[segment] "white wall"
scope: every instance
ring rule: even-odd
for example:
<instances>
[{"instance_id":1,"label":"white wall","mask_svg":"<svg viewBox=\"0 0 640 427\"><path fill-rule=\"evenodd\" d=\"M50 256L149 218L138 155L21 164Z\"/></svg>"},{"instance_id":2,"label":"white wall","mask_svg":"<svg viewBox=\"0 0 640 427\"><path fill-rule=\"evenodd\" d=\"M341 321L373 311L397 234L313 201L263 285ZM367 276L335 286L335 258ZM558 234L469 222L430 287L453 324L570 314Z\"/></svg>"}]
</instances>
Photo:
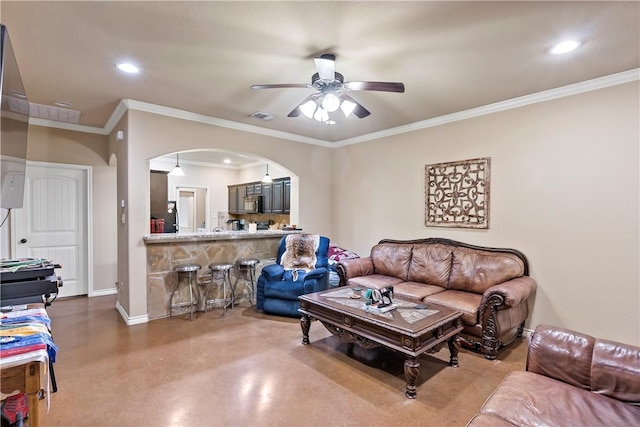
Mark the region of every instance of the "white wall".
<instances>
[{"instance_id":1,"label":"white wall","mask_svg":"<svg viewBox=\"0 0 640 427\"><path fill-rule=\"evenodd\" d=\"M440 236L480 245L516 248L525 253L530 261L531 274L539 286L527 328L533 328L539 323L549 323L578 330L597 336L636 344L640 344L640 314L639 103L639 83L635 82L359 144L334 149L333 212L334 235L331 240L366 257L373 245L383 238L408 239ZM491 156L491 187L490 228L486 230L437 228L424 226L424 168L426 164L461 160Z\"/></svg>"}]
</instances>

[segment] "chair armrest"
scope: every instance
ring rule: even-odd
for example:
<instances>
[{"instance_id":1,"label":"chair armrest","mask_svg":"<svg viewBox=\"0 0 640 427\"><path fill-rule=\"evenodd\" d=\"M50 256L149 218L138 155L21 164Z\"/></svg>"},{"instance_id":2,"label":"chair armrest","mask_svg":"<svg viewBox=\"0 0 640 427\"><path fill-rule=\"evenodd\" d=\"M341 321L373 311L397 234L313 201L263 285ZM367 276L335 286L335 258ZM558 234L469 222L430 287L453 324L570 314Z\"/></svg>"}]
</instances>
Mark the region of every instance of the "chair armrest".
<instances>
[{"instance_id":1,"label":"chair armrest","mask_svg":"<svg viewBox=\"0 0 640 427\"><path fill-rule=\"evenodd\" d=\"M268 281L278 281L282 279L284 272L284 267L278 264L273 264L264 267L261 274L265 276Z\"/></svg>"},{"instance_id":2,"label":"chair armrest","mask_svg":"<svg viewBox=\"0 0 640 427\"><path fill-rule=\"evenodd\" d=\"M374 274L374 267L372 257L364 257L362 258L358 258L346 259L339 262L337 266L337 272L340 278L340 286L345 286L350 278L370 275Z\"/></svg>"},{"instance_id":3,"label":"chair armrest","mask_svg":"<svg viewBox=\"0 0 640 427\"><path fill-rule=\"evenodd\" d=\"M319 268L308 272L307 273L304 278L305 281L315 279L319 279L321 278L328 273L328 269L323 267Z\"/></svg>"},{"instance_id":4,"label":"chair armrest","mask_svg":"<svg viewBox=\"0 0 640 427\"><path fill-rule=\"evenodd\" d=\"M485 291L481 299L480 310L482 312L490 302L491 298L497 295L500 296L503 302L500 308L508 309L516 306L522 302L527 300L535 291L537 286L536 281L526 275L521 277L515 278L499 284L492 286Z\"/></svg>"}]
</instances>

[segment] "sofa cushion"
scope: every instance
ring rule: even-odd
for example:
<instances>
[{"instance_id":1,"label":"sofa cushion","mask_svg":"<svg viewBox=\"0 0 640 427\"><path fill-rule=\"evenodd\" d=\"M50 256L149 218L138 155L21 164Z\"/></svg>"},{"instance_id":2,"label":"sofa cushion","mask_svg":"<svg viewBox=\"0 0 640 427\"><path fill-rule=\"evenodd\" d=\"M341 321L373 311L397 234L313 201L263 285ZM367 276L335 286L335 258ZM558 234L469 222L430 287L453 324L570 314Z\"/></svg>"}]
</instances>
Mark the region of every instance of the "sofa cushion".
<instances>
[{"instance_id":1,"label":"sofa cushion","mask_svg":"<svg viewBox=\"0 0 640 427\"><path fill-rule=\"evenodd\" d=\"M405 281L407 280L412 251L412 245L406 244L383 243L375 245L372 249L371 253L371 257L373 261L375 273L381 275L396 277Z\"/></svg>"},{"instance_id":2,"label":"sofa cushion","mask_svg":"<svg viewBox=\"0 0 640 427\"><path fill-rule=\"evenodd\" d=\"M359 286L365 288L377 289L381 289L387 286L394 286L399 283L403 282L401 279L394 277L377 274L373 274L371 275L355 277L348 279L347 285L352 285Z\"/></svg>"},{"instance_id":3,"label":"sofa cushion","mask_svg":"<svg viewBox=\"0 0 640 427\"><path fill-rule=\"evenodd\" d=\"M400 282L394 286L394 296L404 299L417 301L417 303L421 303L425 297L440 292L444 291L443 287L416 282Z\"/></svg>"},{"instance_id":4,"label":"sofa cushion","mask_svg":"<svg viewBox=\"0 0 640 427\"><path fill-rule=\"evenodd\" d=\"M457 247L453 253L452 269L449 279L449 289L462 290L482 294L488 288L492 286L523 275L524 273L524 262L514 254L506 253L497 253L461 247Z\"/></svg>"},{"instance_id":5,"label":"sofa cushion","mask_svg":"<svg viewBox=\"0 0 640 427\"><path fill-rule=\"evenodd\" d=\"M640 408L629 404L557 381L535 373L520 371L510 372L481 408L483 414L495 415L512 424L519 425L551 426L560 425L587 426L623 426L640 425Z\"/></svg>"},{"instance_id":6,"label":"sofa cushion","mask_svg":"<svg viewBox=\"0 0 640 427\"><path fill-rule=\"evenodd\" d=\"M481 299L481 295L457 290L446 290L441 292L427 296L424 300L425 303L433 303L445 306L463 312L462 319L463 323L474 325L478 323L478 311Z\"/></svg>"},{"instance_id":7,"label":"sofa cushion","mask_svg":"<svg viewBox=\"0 0 640 427\"><path fill-rule=\"evenodd\" d=\"M448 245L438 244L417 244L413 246L412 256L408 276L408 281L420 282L431 285L439 286L443 288L447 287L451 271L453 247Z\"/></svg>"}]
</instances>

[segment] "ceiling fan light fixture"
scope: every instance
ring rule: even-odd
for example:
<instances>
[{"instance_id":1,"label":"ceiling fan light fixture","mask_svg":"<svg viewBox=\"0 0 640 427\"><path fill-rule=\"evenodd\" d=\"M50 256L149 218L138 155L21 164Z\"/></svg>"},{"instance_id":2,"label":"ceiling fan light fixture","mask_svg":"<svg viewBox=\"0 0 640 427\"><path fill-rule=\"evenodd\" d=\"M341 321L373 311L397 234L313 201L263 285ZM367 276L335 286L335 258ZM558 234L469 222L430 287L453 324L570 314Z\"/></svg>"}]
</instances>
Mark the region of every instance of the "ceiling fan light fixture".
<instances>
[{"instance_id":1,"label":"ceiling fan light fixture","mask_svg":"<svg viewBox=\"0 0 640 427\"><path fill-rule=\"evenodd\" d=\"M169 174L169 175L176 176L185 176L184 172L179 164L179 154L176 154L176 164Z\"/></svg>"},{"instance_id":2,"label":"ceiling fan light fixture","mask_svg":"<svg viewBox=\"0 0 640 427\"><path fill-rule=\"evenodd\" d=\"M357 105L357 104L348 100L343 100L341 104L340 103L340 108L346 117L350 117L348 116L353 112Z\"/></svg>"},{"instance_id":3,"label":"ceiling fan light fixture","mask_svg":"<svg viewBox=\"0 0 640 427\"><path fill-rule=\"evenodd\" d=\"M317 106L315 101L314 100L310 100L303 104L299 107L303 114L308 118L313 118L314 114L315 111Z\"/></svg>"},{"instance_id":4,"label":"ceiling fan light fixture","mask_svg":"<svg viewBox=\"0 0 640 427\"><path fill-rule=\"evenodd\" d=\"M321 107L318 107L314 115L314 119L323 123L329 120L329 115L327 111Z\"/></svg>"},{"instance_id":5,"label":"ceiling fan light fixture","mask_svg":"<svg viewBox=\"0 0 640 427\"><path fill-rule=\"evenodd\" d=\"M328 93L323 97L322 102L321 104L323 109L325 109L328 113L335 112L340 106L340 100L337 96L332 93Z\"/></svg>"}]
</instances>

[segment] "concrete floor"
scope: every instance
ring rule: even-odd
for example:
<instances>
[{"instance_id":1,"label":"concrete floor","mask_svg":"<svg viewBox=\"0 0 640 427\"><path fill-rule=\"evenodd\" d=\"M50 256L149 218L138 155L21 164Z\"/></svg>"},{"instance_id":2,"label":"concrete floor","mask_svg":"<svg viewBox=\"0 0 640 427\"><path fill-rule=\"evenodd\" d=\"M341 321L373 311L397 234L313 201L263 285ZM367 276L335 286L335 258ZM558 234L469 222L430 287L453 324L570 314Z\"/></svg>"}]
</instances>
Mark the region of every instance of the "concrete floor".
<instances>
[{"instance_id":1,"label":"concrete floor","mask_svg":"<svg viewBox=\"0 0 640 427\"><path fill-rule=\"evenodd\" d=\"M52 394L49 413L43 400L40 404L41 426L420 426L464 426L509 371L524 369L527 343L524 337L499 353L498 360L490 361L464 348L460 353L460 368L448 367L449 352L446 348L434 355L422 355L417 399L411 400L404 397L403 356L382 348L367 350L349 346L330 334L319 322L312 322L309 346L302 346L299 320L266 315L245 304L228 311L223 319L218 308L189 322L188 316L162 319L127 327L115 308L115 296L88 298L83 297L55 301L49 309L54 339L60 350L55 368L59 391Z\"/></svg>"}]
</instances>

